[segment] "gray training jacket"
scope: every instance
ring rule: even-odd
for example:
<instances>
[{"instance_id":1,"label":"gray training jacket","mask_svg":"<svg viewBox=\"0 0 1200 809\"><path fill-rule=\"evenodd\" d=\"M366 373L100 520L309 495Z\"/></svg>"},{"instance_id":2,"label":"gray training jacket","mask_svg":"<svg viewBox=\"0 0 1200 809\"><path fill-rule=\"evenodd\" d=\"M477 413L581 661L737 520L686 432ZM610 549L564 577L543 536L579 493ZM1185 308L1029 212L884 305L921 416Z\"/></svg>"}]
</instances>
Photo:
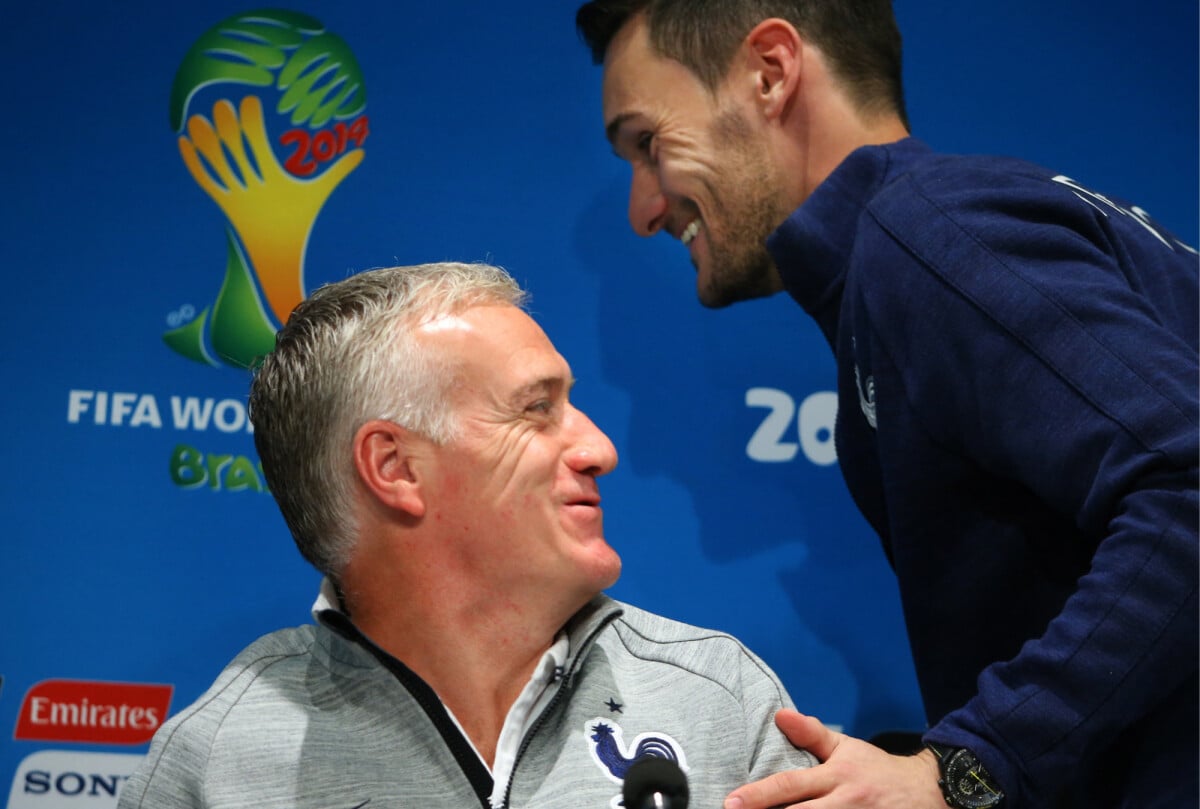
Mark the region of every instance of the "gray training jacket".
<instances>
[{"instance_id":1,"label":"gray training jacket","mask_svg":"<svg viewBox=\"0 0 1200 809\"><path fill-rule=\"evenodd\" d=\"M186 807L289 809L488 808L492 777L429 687L400 662L375 647L339 612L325 611L318 624L276 631L259 639L238 655L203 696L160 728L142 765L123 788L118 809L171 809ZM527 732L517 756L504 806L516 809L618 809L624 769L645 752L676 759L688 776L692 809L715 809L732 788L781 770L812 766L816 760L792 746L773 724L773 713L792 703L773 672L733 636L676 622L599 595L568 624L570 654L551 701Z\"/></svg>"}]
</instances>

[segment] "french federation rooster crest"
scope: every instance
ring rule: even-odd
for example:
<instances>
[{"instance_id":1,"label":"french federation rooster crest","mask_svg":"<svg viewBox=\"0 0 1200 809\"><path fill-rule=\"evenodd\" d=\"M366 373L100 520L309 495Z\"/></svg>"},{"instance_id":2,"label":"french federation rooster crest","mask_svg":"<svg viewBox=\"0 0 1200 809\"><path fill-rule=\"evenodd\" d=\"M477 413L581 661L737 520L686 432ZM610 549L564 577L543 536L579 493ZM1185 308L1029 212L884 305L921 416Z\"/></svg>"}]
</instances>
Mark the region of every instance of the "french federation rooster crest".
<instances>
[{"instance_id":1,"label":"french federation rooster crest","mask_svg":"<svg viewBox=\"0 0 1200 809\"><path fill-rule=\"evenodd\" d=\"M618 784L623 784L624 777L630 766L638 759L649 756L675 761L686 774L688 769L683 749L673 738L663 732L648 732L637 735L627 746L624 741L624 732L620 725L608 719L595 718L585 724L585 737L593 759L610 780ZM617 809L624 805L619 794L611 801L610 806Z\"/></svg>"}]
</instances>

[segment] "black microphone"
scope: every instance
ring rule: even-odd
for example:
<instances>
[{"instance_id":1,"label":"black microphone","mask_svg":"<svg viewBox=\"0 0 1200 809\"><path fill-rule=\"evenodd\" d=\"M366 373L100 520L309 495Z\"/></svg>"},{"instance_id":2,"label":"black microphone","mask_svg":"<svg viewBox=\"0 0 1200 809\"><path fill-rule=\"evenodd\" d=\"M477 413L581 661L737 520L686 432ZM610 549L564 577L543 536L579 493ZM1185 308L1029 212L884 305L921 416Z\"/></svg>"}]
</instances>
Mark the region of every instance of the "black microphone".
<instances>
[{"instance_id":1,"label":"black microphone","mask_svg":"<svg viewBox=\"0 0 1200 809\"><path fill-rule=\"evenodd\" d=\"M622 794L625 809L688 809L689 793L686 776L674 760L644 755L632 764L625 775Z\"/></svg>"}]
</instances>

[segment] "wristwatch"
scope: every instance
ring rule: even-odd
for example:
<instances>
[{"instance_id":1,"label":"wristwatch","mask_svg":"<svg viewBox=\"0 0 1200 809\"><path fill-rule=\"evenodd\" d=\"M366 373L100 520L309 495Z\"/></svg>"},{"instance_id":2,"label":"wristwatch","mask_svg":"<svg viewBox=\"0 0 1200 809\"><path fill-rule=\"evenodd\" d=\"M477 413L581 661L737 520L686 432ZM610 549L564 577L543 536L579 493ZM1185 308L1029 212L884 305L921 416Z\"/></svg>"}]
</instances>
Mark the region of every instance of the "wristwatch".
<instances>
[{"instance_id":1,"label":"wristwatch","mask_svg":"<svg viewBox=\"0 0 1200 809\"><path fill-rule=\"evenodd\" d=\"M994 809L1003 805L1004 795L977 757L968 748L955 748L933 743L926 743L925 747L931 750L938 759L940 773L939 784L947 804L958 809Z\"/></svg>"}]
</instances>

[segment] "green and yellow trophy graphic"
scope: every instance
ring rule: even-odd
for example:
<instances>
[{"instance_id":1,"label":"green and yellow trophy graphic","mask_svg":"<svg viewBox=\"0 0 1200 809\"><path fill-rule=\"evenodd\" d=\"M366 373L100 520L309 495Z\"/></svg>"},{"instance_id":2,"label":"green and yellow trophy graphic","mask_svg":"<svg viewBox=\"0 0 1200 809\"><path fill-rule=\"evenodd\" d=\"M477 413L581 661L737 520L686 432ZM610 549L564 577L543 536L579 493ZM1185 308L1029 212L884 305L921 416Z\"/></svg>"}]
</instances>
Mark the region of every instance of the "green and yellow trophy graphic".
<instances>
[{"instance_id":1,"label":"green and yellow trophy graphic","mask_svg":"<svg viewBox=\"0 0 1200 809\"><path fill-rule=\"evenodd\" d=\"M170 97L170 119L185 166L196 183L215 202L228 220L225 275L215 301L191 320L163 334L166 345L189 359L215 366L250 367L273 348L275 332L306 294L304 279L305 252L318 214L333 191L363 160L368 128L365 87L359 66L344 42L311 16L283 10L260 10L227 18L203 34L188 51L176 75Z\"/></svg>"}]
</instances>

